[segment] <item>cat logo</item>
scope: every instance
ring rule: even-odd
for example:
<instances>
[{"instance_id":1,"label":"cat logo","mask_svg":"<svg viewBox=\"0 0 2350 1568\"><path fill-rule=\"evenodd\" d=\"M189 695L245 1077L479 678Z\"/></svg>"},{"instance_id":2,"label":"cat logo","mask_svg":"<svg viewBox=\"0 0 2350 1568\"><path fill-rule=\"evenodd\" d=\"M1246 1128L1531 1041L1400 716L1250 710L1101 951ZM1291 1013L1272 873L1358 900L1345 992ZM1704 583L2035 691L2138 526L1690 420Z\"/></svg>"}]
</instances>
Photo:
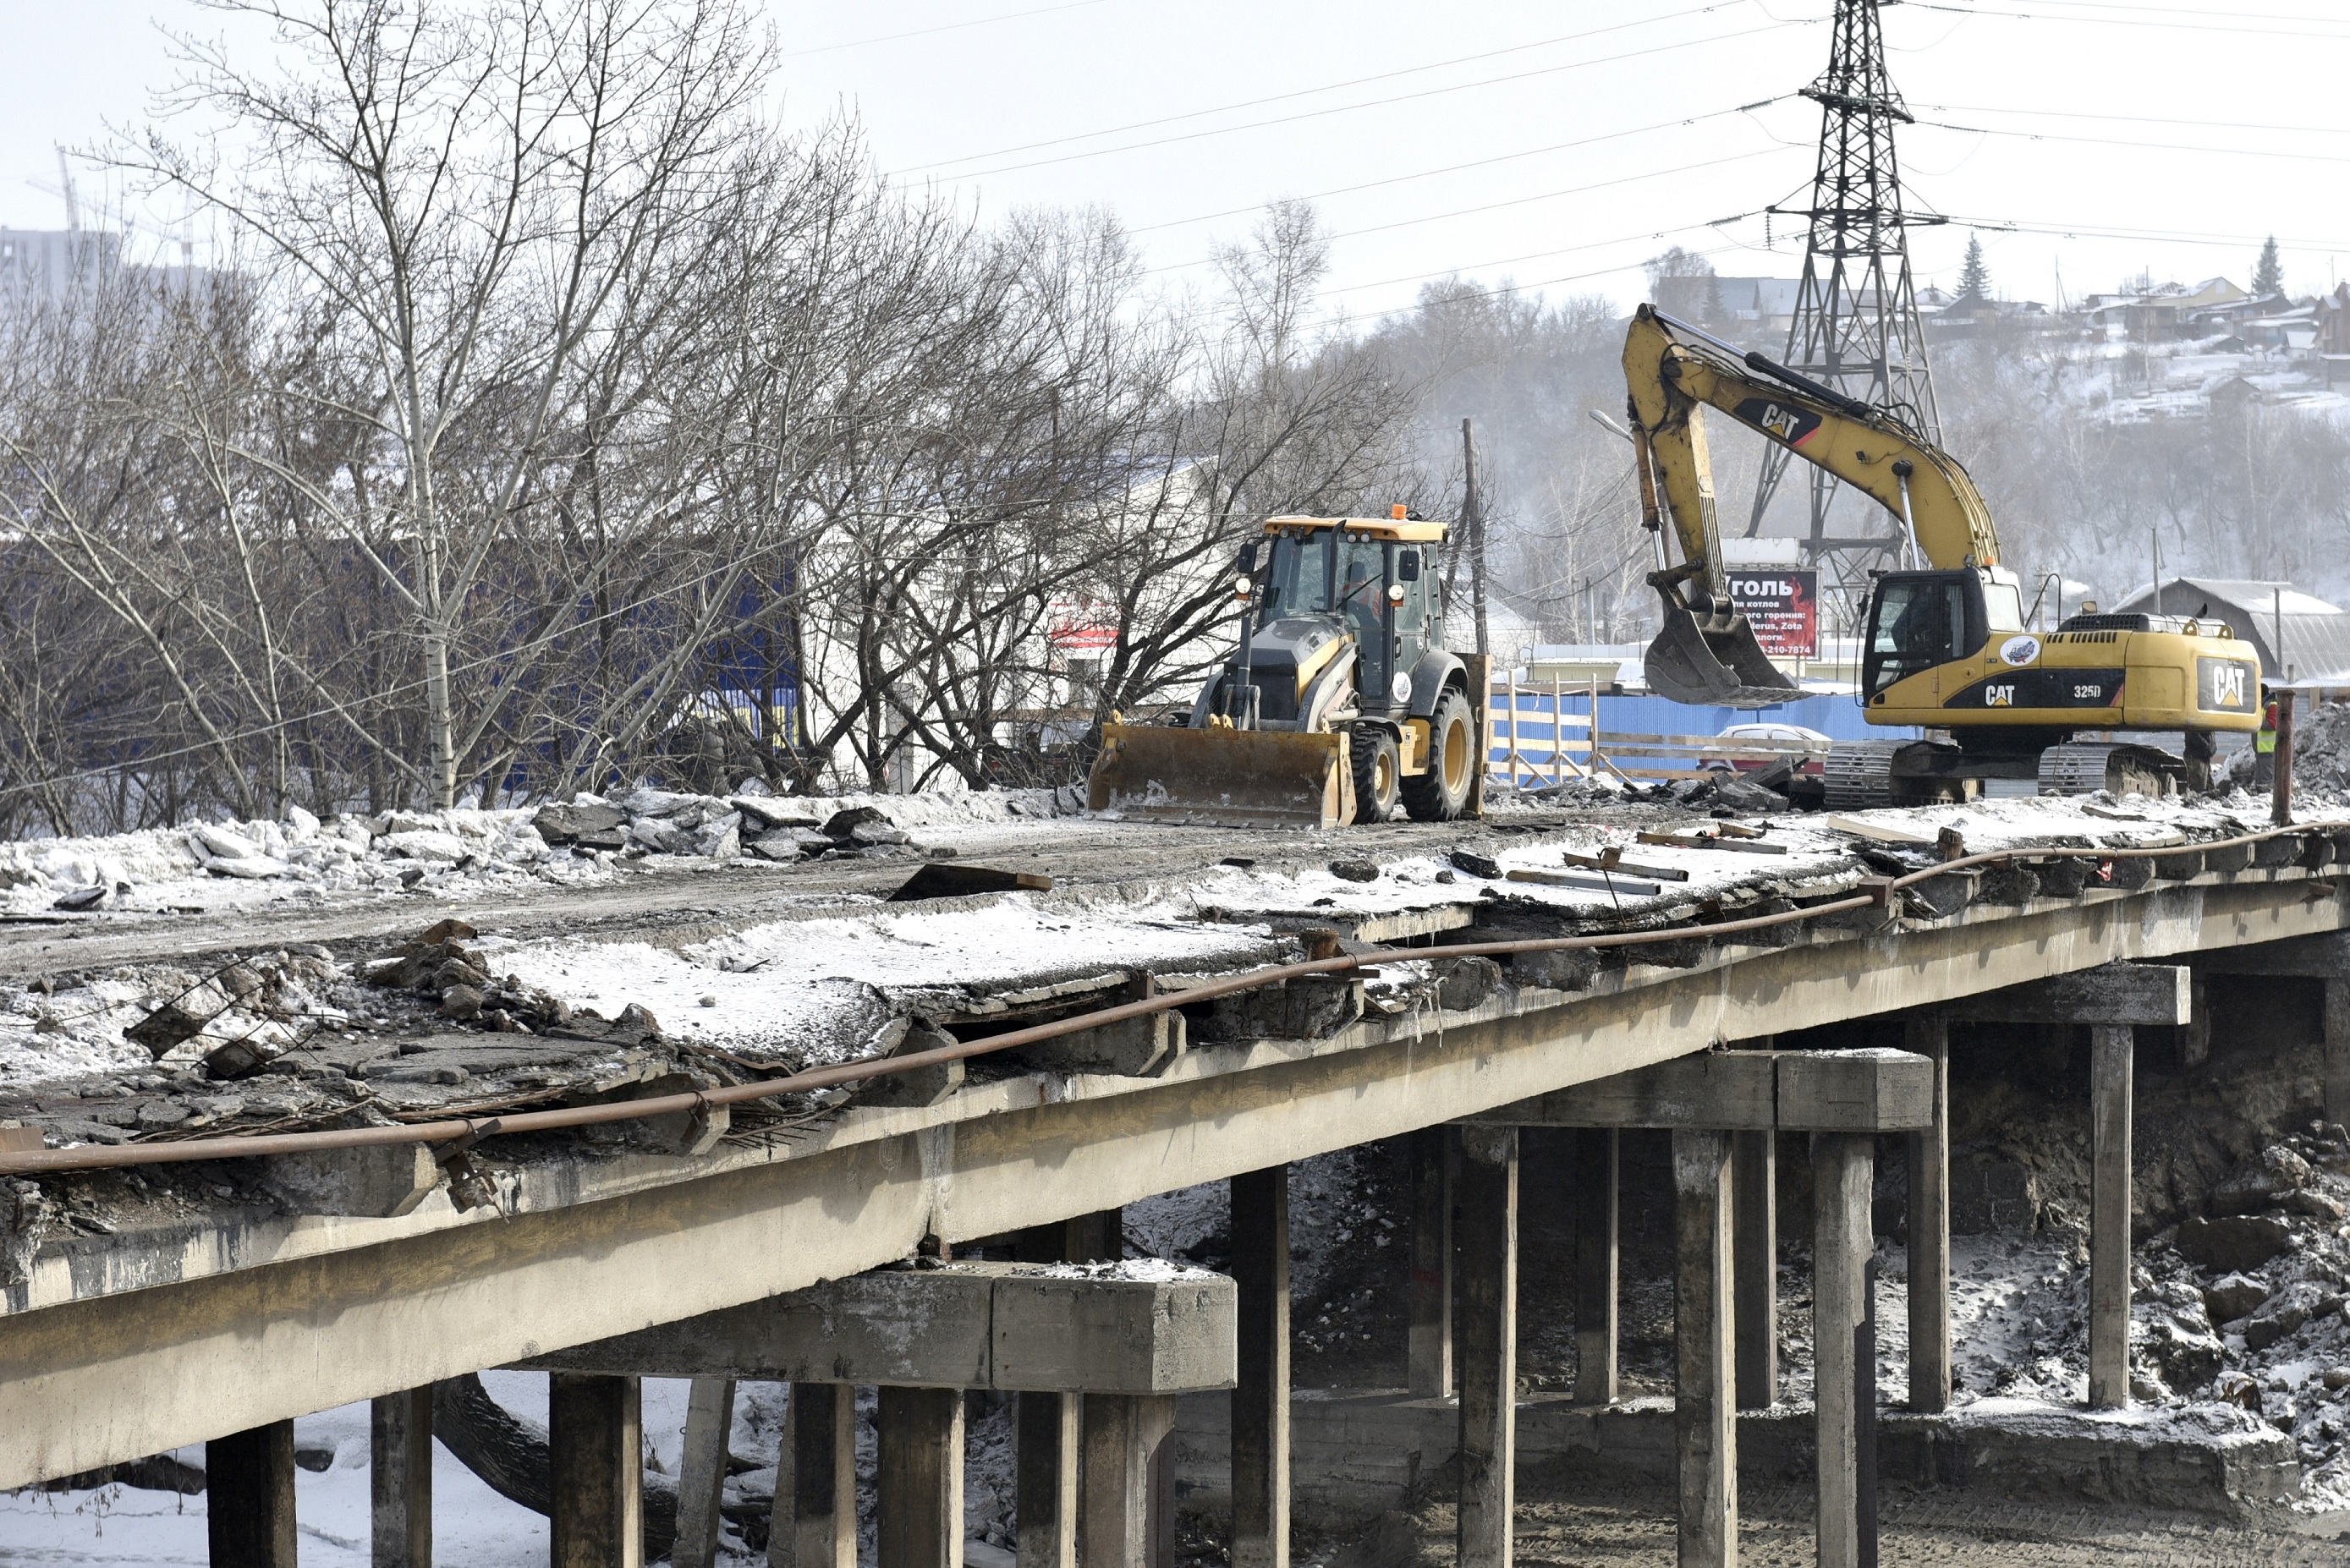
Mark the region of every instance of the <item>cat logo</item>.
<instances>
[{"instance_id":1,"label":"cat logo","mask_svg":"<svg viewBox=\"0 0 2350 1568\"><path fill-rule=\"evenodd\" d=\"M1821 420L1818 415L1765 398L1749 398L1741 401L1731 411L1734 418L1792 447L1800 447L1819 431Z\"/></svg>"},{"instance_id":2,"label":"cat logo","mask_svg":"<svg viewBox=\"0 0 2350 1568\"><path fill-rule=\"evenodd\" d=\"M1987 707L2013 707L2015 688L2013 684L1994 684L1985 686L1985 702Z\"/></svg>"},{"instance_id":3,"label":"cat logo","mask_svg":"<svg viewBox=\"0 0 2350 1568\"><path fill-rule=\"evenodd\" d=\"M2246 705L2246 666L2233 661L2212 661L2210 698L2205 706L2214 709L2243 709Z\"/></svg>"}]
</instances>

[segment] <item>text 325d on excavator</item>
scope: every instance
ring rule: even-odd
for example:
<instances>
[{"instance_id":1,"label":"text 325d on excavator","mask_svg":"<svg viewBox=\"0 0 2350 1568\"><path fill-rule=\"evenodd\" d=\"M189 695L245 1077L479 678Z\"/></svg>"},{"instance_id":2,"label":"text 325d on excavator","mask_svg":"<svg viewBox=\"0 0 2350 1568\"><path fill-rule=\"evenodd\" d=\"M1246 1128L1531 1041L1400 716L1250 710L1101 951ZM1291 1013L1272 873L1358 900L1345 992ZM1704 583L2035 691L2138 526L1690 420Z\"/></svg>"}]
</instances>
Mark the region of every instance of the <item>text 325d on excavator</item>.
<instances>
[{"instance_id":1,"label":"text 325d on excavator","mask_svg":"<svg viewBox=\"0 0 2350 1568\"><path fill-rule=\"evenodd\" d=\"M1400 807L1417 820L1452 820L1472 811L1481 763L1482 702L1471 693L1463 659L1445 649L1435 556L1446 527L1396 509L1389 518L1274 516L1242 552L1234 580L1241 622L1239 646L1204 686L1183 723L1107 723L1089 784L1090 809L1183 822L1240 826L1329 826L1386 820Z\"/></svg>"},{"instance_id":2,"label":"text 325d on excavator","mask_svg":"<svg viewBox=\"0 0 2350 1568\"><path fill-rule=\"evenodd\" d=\"M2033 780L2044 794L2207 786L2217 732L2255 732L2261 723L2259 659L2225 624L2146 614L2075 614L2044 637L2026 631L2018 576L2002 564L1999 539L1985 503L1963 468L1891 410L1859 401L1642 305L1629 327L1623 359L1645 524L1661 537L1667 512L1683 559L1649 576L1664 599L1664 625L1646 656L1650 688L1679 701L1752 707L1794 700L1802 692L1765 657L1727 592L1702 413L1710 406L1878 501L1901 525L1908 558L1904 569L1876 574L1866 609L1860 694L1868 723L1943 731L1950 740L1836 742L1826 759L1825 804L1845 807L1968 798L1988 779ZM2124 731L2183 733L2185 759L2151 746L2076 741L2077 734Z\"/></svg>"}]
</instances>

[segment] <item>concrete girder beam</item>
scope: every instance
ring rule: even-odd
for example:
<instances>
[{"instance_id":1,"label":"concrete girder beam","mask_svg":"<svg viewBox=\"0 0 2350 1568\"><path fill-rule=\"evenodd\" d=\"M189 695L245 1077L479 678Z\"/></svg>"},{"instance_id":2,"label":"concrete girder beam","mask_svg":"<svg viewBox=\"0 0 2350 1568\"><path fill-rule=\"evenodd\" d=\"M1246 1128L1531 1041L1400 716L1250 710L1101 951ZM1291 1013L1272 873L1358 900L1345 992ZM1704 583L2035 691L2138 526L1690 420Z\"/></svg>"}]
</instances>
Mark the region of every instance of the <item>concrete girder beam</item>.
<instances>
[{"instance_id":1,"label":"concrete girder beam","mask_svg":"<svg viewBox=\"0 0 2350 1568\"><path fill-rule=\"evenodd\" d=\"M0 1293L0 1489L118 1463L218 1435L802 1288L904 1258L927 1233L955 1241L994 1235L1492 1110L1708 1046L1929 1005L2108 961L2163 959L2345 929L2350 888L2284 871L2269 879L2183 887L2017 912L1973 911L1944 925L1738 954L1710 969L1599 977L1586 994L1502 998L1492 1017L1435 1023L1406 1014L1374 1016L1333 1038L1194 1051L1159 1079L1094 1079L1068 1093L1028 1077L987 1084L931 1110L853 1111L789 1147L723 1147L690 1170L654 1156L525 1164L509 1173L506 1215L459 1217L437 1198L400 1220L223 1215L155 1234L53 1241L36 1258L33 1279Z\"/></svg>"},{"instance_id":2,"label":"concrete girder beam","mask_svg":"<svg viewBox=\"0 0 2350 1568\"><path fill-rule=\"evenodd\" d=\"M1962 999L1946 1010L1951 1021L2012 1023L2095 1023L2122 1026L2180 1026L2192 1018L2192 971L2185 965L2111 963Z\"/></svg>"},{"instance_id":3,"label":"concrete girder beam","mask_svg":"<svg viewBox=\"0 0 2350 1568\"><path fill-rule=\"evenodd\" d=\"M1717 1051L1679 1058L1471 1116L1470 1122L1526 1126L1645 1127L1746 1131L1904 1131L1929 1125L1932 1109L1932 1069L1927 1058L1900 1051L1870 1049L1832 1052Z\"/></svg>"},{"instance_id":4,"label":"concrete girder beam","mask_svg":"<svg viewBox=\"0 0 2350 1568\"><path fill-rule=\"evenodd\" d=\"M1232 1279L1197 1271L1167 1279L1162 1267L1131 1270L1120 1264L1083 1268L973 1262L869 1273L530 1359L530 1370L618 1372L641 1376L1066 1393L1170 1394L1233 1386L1237 1364L1237 1293Z\"/></svg>"}]
</instances>

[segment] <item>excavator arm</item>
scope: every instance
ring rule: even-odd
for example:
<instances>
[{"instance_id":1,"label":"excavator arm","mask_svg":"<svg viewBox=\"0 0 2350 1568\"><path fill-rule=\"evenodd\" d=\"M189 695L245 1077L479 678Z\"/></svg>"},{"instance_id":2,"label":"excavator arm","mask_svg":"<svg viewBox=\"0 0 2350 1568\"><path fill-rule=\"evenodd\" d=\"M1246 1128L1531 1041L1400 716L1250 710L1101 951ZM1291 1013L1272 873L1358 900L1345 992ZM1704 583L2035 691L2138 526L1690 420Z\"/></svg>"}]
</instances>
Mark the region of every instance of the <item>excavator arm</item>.
<instances>
[{"instance_id":1,"label":"excavator arm","mask_svg":"<svg viewBox=\"0 0 2350 1568\"><path fill-rule=\"evenodd\" d=\"M1646 438L1655 484L1669 506L1685 562L1701 565L1706 590L1719 597L1723 590L1720 550L1701 407L1712 407L1877 500L1903 525L1928 565L1946 569L1998 565L1998 538L1984 501L1959 462L1883 410L1842 396L1753 352L1742 353L1643 305L1635 315L1623 356L1632 417Z\"/></svg>"},{"instance_id":2,"label":"excavator arm","mask_svg":"<svg viewBox=\"0 0 2350 1568\"><path fill-rule=\"evenodd\" d=\"M1711 406L1876 498L1901 523L1915 550L1936 566L1995 566L1999 545L1987 508L1960 464L1892 416L1642 306L1630 325L1623 357L1645 524L1661 535L1668 514L1682 560L1649 574L1664 602L1664 625L1646 660L1649 685L1679 701L1747 706L1791 701L1800 691L1769 662L1728 594L1702 410Z\"/></svg>"}]
</instances>

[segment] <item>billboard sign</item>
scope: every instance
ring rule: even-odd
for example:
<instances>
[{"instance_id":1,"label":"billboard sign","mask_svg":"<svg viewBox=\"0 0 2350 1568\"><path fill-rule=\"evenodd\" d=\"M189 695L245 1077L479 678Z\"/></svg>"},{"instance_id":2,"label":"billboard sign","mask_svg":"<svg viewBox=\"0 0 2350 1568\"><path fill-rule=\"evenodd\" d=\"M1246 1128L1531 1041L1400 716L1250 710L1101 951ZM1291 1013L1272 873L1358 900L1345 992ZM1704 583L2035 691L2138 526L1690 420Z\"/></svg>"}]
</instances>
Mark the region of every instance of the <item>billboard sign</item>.
<instances>
[{"instance_id":1,"label":"billboard sign","mask_svg":"<svg viewBox=\"0 0 2350 1568\"><path fill-rule=\"evenodd\" d=\"M1734 605L1748 619L1764 655L1774 658L1810 659L1818 657L1817 571L1783 568L1733 568L1729 575L1729 589Z\"/></svg>"}]
</instances>

